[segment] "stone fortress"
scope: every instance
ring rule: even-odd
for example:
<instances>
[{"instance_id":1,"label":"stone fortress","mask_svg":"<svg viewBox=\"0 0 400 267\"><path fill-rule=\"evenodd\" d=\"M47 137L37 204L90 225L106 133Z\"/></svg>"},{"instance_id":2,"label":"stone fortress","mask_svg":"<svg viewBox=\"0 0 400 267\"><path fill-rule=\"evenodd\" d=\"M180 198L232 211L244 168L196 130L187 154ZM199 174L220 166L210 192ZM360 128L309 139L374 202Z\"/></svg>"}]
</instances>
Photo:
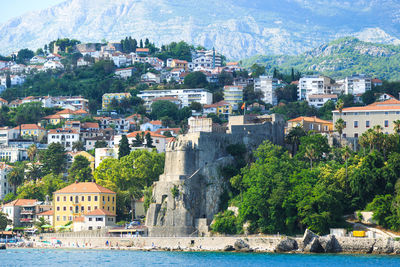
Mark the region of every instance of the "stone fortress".
<instances>
[{"instance_id":1,"label":"stone fortress","mask_svg":"<svg viewBox=\"0 0 400 267\"><path fill-rule=\"evenodd\" d=\"M220 211L220 198L226 187L226 183L221 176L221 168L234 163L234 159L225 149L231 144L244 144L248 151L254 151L264 140L270 140L273 144L284 145L284 130L285 122L282 116L274 114L273 115L255 116L250 115L240 116L230 116L227 127L215 126L210 119L202 118L189 118L189 133L178 137L176 141L169 143L166 149L166 154L164 174L160 176L159 181L154 183L152 201L147 212L146 221L150 237L160 237L206 236L214 215Z\"/></svg>"}]
</instances>

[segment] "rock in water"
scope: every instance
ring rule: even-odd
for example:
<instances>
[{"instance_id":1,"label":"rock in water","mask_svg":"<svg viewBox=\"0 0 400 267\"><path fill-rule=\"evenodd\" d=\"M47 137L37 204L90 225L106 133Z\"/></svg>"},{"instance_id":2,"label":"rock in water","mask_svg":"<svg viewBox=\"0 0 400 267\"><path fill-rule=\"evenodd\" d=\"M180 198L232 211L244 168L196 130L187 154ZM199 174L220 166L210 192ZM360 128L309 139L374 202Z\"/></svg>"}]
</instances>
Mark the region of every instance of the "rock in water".
<instances>
[{"instance_id":1,"label":"rock in water","mask_svg":"<svg viewBox=\"0 0 400 267\"><path fill-rule=\"evenodd\" d=\"M286 237L286 238L281 240L277 246L276 245L275 251L280 252L287 252L291 251L296 250L298 249L298 245L296 241L296 240Z\"/></svg>"},{"instance_id":2,"label":"rock in water","mask_svg":"<svg viewBox=\"0 0 400 267\"><path fill-rule=\"evenodd\" d=\"M243 250L248 251L249 249L249 245L242 240L243 239L239 239L235 241L234 245L234 249L238 251L245 251Z\"/></svg>"},{"instance_id":3,"label":"rock in water","mask_svg":"<svg viewBox=\"0 0 400 267\"><path fill-rule=\"evenodd\" d=\"M319 242L323 249L325 253L334 253L341 252L342 250L340 245L338 241L335 237L334 235L329 235L327 236L321 237L319 238Z\"/></svg>"},{"instance_id":4,"label":"rock in water","mask_svg":"<svg viewBox=\"0 0 400 267\"><path fill-rule=\"evenodd\" d=\"M230 251L234 251L235 249L232 245L229 245L225 246L223 251L230 252Z\"/></svg>"},{"instance_id":5,"label":"rock in water","mask_svg":"<svg viewBox=\"0 0 400 267\"><path fill-rule=\"evenodd\" d=\"M304 249L304 252L319 253L325 252L319 241L318 237L314 237L307 245Z\"/></svg>"},{"instance_id":6,"label":"rock in water","mask_svg":"<svg viewBox=\"0 0 400 267\"><path fill-rule=\"evenodd\" d=\"M302 251L314 238L318 238L320 237L311 231L312 230L306 229L305 233L304 234L303 238L300 244L299 243L299 247Z\"/></svg>"},{"instance_id":7,"label":"rock in water","mask_svg":"<svg viewBox=\"0 0 400 267\"><path fill-rule=\"evenodd\" d=\"M6 244L5 243L1 243L0 245L0 249L3 249L1 250L6 249Z\"/></svg>"},{"instance_id":8,"label":"rock in water","mask_svg":"<svg viewBox=\"0 0 400 267\"><path fill-rule=\"evenodd\" d=\"M378 239L375 243L373 247L373 253L382 254L388 254L393 253L395 248L394 243L391 238L386 238L388 239Z\"/></svg>"}]
</instances>

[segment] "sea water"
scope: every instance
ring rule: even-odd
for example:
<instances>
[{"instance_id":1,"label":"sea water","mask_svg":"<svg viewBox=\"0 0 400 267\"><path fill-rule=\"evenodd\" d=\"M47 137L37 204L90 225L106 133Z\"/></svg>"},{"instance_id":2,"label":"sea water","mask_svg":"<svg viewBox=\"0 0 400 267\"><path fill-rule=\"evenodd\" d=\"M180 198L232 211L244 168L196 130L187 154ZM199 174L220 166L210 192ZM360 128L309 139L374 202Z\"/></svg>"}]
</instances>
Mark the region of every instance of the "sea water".
<instances>
[{"instance_id":1,"label":"sea water","mask_svg":"<svg viewBox=\"0 0 400 267\"><path fill-rule=\"evenodd\" d=\"M323 254L319 255L313 254L304 255L298 254L269 254L247 253L229 253L207 252L153 252L133 251L111 250L93 250L43 249L9 249L0 251L0 266L86 266L114 266L118 267L127 266L205 266L209 267L216 266L227 266L231 267L248 266L271 266L275 267L286 266L327 266L342 267L349 266L354 267L377 266L381 267L400 266L400 257L396 256L356 255L339 255Z\"/></svg>"}]
</instances>

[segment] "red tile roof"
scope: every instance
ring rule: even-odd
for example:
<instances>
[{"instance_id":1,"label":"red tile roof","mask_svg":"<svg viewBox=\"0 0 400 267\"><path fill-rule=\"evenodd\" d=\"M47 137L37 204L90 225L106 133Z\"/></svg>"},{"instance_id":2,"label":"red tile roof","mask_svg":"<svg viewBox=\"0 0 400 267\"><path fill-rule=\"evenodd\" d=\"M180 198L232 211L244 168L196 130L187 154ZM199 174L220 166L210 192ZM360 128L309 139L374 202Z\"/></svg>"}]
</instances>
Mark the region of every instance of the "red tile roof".
<instances>
[{"instance_id":1,"label":"red tile roof","mask_svg":"<svg viewBox=\"0 0 400 267\"><path fill-rule=\"evenodd\" d=\"M176 134L180 134L179 133L181 129L182 128L162 128L157 130L156 129L155 133L160 134L163 132L170 131L168 132L172 132Z\"/></svg>"},{"instance_id":2,"label":"red tile roof","mask_svg":"<svg viewBox=\"0 0 400 267\"><path fill-rule=\"evenodd\" d=\"M45 129L41 127L36 124L22 124L21 126L21 130L45 130ZM18 126L12 129L16 130L19 130L20 128L20 126Z\"/></svg>"},{"instance_id":3,"label":"red tile roof","mask_svg":"<svg viewBox=\"0 0 400 267\"><path fill-rule=\"evenodd\" d=\"M137 47L136 52L149 52L149 48L138 48Z\"/></svg>"},{"instance_id":4,"label":"red tile roof","mask_svg":"<svg viewBox=\"0 0 400 267\"><path fill-rule=\"evenodd\" d=\"M148 123L155 125L162 125L162 122L159 120L155 120L157 121L151 121Z\"/></svg>"},{"instance_id":5,"label":"red tile roof","mask_svg":"<svg viewBox=\"0 0 400 267\"><path fill-rule=\"evenodd\" d=\"M37 216L53 216L54 215L54 211L53 210L50 210L37 214Z\"/></svg>"},{"instance_id":6,"label":"red tile roof","mask_svg":"<svg viewBox=\"0 0 400 267\"><path fill-rule=\"evenodd\" d=\"M84 222L84 217L75 217L73 220L73 222Z\"/></svg>"},{"instance_id":7,"label":"red tile roof","mask_svg":"<svg viewBox=\"0 0 400 267\"><path fill-rule=\"evenodd\" d=\"M38 200L36 199L18 199L16 200L15 200L11 202L5 204L4 206L30 206L35 204Z\"/></svg>"},{"instance_id":8,"label":"red tile roof","mask_svg":"<svg viewBox=\"0 0 400 267\"><path fill-rule=\"evenodd\" d=\"M141 135L143 132L145 136L146 134L147 136L147 132L148 134L149 132L151 137L164 138L168 138L163 135L159 134L158 134L154 132L148 131L134 131L136 132L132 132L127 135L127 138L135 138L137 134Z\"/></svg>"},{"instance_id":9,"label":"red tile roof","mask_svg":"<svg viewBox=\"0 0 400 267\"><path fill-rule=\"evenodd\" d=\"M103 209L98 209L94 210L85 214L85 216L115 216L115 213L113 213L109 211L107 211Z\"/></svg>"},{"instance_id":10,"label":"red tile roof","mask_svg":"<svg viewBox=\"0 0 400 267\"><path fill-rule=\"evenodd\" d=\"M63 193L109 193L114 194L116 193L112 191L93 182L81 182L79 183L74 183L55 192L54 193L54 194Z\"/></svg>"},{"instance_id":11,"label":"red tile roof","mask_svg":"<svg viewBox=\"0 0 400 267\"><path fill-rule=\"evenodd\" d=\"M8 104L8 101L4 100L6 99L0 98L0 102L2 102L6 104Z\"/></svg>"},{"instance_id":12,"label":"red tile roof","mask_svg":"<svg viewBox=\"0 0 400 267\"><path fill-rule=\"evenodd\" d=\"M56 113L57 115L66 114L74 114L74 111L70 109L65 109Z\"/></svg>"},{"instance_id":13,"label":"red tile roof","mask_svg":"<svg viewBox=\"0 0 400 267\"><path fill-rule=\"evenodd\" d=\"M222 101L209 105L204 105L204 108L216 108L221 106L230 105L228 102L224 101Z\"/></svg>"},{"instance_id":14,"label":"red tile roof","mask_svg":"<svg viewBox=\"0 0 400 267\"><path fill-rule=\"evenodd\" d=\"M376 102L367 106L359 107L353 107L345 108L341 111L343 112L354 111L375 111L394 110L400 110L400 101L396 99L391 99L381 102ZM332 112L334 112L336 113L340 111L336 110Z\"/></svg>"},{"instance_id":15,"label":"red tile roof","mask_svg":"<svg viewBox=\"0 0 400 267\"><path fill-rule=\"evenodd\" d=\"M299 122L303 121L310 122L321 123L328 124L332 124L332 122L320 119L314 116L315 117L308 117L303 116L287 121L290 122Z\"/></svg>"}]
</instances>

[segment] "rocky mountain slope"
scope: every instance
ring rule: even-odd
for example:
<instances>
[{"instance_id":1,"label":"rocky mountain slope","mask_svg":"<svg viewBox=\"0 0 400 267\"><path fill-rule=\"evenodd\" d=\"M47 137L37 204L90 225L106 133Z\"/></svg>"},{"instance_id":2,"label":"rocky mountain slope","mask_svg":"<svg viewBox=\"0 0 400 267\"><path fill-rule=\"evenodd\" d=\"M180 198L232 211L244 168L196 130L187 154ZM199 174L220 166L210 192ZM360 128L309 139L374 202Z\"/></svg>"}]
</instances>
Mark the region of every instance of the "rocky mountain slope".
<instances>
[{"instance_id":1,"label":"rocky mountain slope","mask_svg":"<svg viewBox=\"0 0 400 267\"><path fill-rule=\"evenodd\" d=\"M195 44L203 45L209 48L213 46L230 58L235 59L261 54L297 54L339 37L353 35L365 40L386 43L400 43L400 0L394 0L331 0L255 0L251 1L241 0L226 0L222 1L204 0L189 0L183 1L165 0L67 0L59 5L37 12L32 12L13 19L0 26L0 53L6 53L27 47L33 49L40 47L52 40L64 37L75 38L84 41L99 41L103 39L117 41L128 35L137 38L149 38L159 44L182 40Z\"/></svg>"},{"instance_id":2,"label":"rocky mountain slope","mask_svg":"<svg viewBox=\"0 0 400 267\"><path fill-rule=\"evenodd\" d=\"M292 67L303 73L322 73L335 78L340 78L354 74L365 73L380 78L390 80L400 80L400 45L387 45L360 41L359 39L349 37L347 38L342 38L320 46L317 48L296 56L256 56L242 61L242 65L249 66L255 63L265 65L271 73L274 67L278 67L284 71L289 71Z\"/></svg>"}]
</instances>

